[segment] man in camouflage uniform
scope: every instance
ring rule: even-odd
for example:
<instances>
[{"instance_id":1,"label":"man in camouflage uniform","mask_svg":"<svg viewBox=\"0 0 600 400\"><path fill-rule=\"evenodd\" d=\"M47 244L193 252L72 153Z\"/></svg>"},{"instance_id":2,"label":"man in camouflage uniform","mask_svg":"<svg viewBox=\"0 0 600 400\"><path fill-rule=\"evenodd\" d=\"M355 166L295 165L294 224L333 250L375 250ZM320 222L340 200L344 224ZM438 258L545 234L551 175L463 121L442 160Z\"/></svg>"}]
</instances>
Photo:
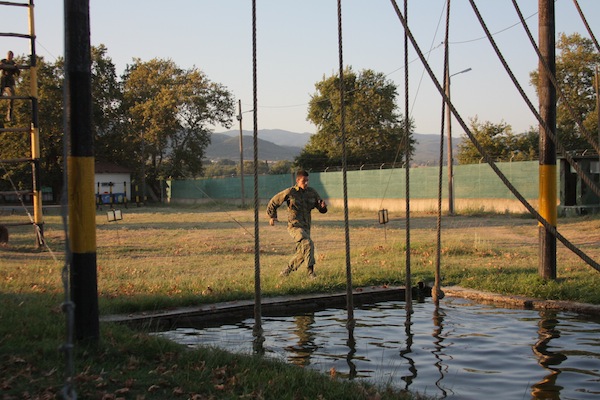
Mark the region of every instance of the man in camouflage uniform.
<instances>
[{"instance_id":1,"label":"man in camouflage uniform","mask_svg":"<svg viewBox=\"0 0 600 400\"><path fill-rule=\"evenodd\" d=\"M274 196L269 202L267 208L267 214L270 219L269 223L272 227L277 221L277 210L285 201L288 206L288 231L296 243L296 252L289 262L287 267L281 273L282 276L287 276L291 272L297 270L303 263L307 266L309 277L313 278L317 276L314 271L315 260L314 251L314 243L310 237L311 219L311 213L312 209L317 208L320 213L327 213L327 208L326 203L319 195L316 190L308 186L309 177L307 171L299 170L296 176L296 185L290 188L284 190Z\"/></svg>"}]
</instances>

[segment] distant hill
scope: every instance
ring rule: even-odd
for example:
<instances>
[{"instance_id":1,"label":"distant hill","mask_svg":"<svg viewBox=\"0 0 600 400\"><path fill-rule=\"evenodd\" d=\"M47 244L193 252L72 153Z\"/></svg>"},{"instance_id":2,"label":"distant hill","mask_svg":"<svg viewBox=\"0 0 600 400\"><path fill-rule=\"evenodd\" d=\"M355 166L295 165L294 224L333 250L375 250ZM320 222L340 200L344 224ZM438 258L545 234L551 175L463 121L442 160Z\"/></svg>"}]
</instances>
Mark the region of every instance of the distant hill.
<instances>
[{"instance_id":1,"label":"distant hill","mask_svg":"<svg viewBox=\"0 0 600 400\"><path fill-rule=\"evenodd\" d=\"M281 160L293 160L301 151L308 142L311 135L310 133L297 133L283 130L274 129L270 130L258 130L258 147L259 151L258 158L262 160L276 161ZM211 145L207 148L206 157L210 159L224 159L239 160L239 131L231 130L220 133L213 133ZM414 133L413 135L417 142L413 159L413 163L417 165L439 165L439 142L440 136L436 134L424 134ZM253 159L253 131L243 131L244 159L249 160ZM453 144L454 154L456 155L458 144L461 139L453 137ZM445 143L444 152L448 149Z\"/></svg>"},{"instance_id":2,"label":"distant hill","mask_svg":"<svg viewBox=\"0 0 600 400\"><path fill-rule=\"evenodd\" d=\"M207 147L205 157L212 160L223 159L239 160L240 156L239 145L239 130L236 136L232 136L222 133L212 133L212 143ZM261 139L259 134L258 145L258 156L259 160L277 161L282 160L292 160L301 152L302 147L278 145L270 141ZM243 155L245 160L253 160L253 135L249 132L244 132L243 141Z\"/></svg>"}]
</instances>

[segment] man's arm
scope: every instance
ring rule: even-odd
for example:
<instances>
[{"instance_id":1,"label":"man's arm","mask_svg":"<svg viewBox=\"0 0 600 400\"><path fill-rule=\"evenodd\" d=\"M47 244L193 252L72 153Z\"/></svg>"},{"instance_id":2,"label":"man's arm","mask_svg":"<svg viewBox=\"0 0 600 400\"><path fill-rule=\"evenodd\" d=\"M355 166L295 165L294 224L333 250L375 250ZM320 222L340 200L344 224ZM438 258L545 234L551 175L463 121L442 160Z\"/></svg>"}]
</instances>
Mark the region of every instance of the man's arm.
<instances>
[{"instance_id":1,"label":"man's arm","mask_svg":"<svg viewBox=\"0 0 600 400\"><path fill-rule=\"evenodd\" d=\"M277 214L277 210L286 200L289 193L289 189L286 189L273 196L269 202L267 206L267 210L266 212L268 217L270 218L269 223L271 226L278 221Z\"/></svg>"}]
</instances>

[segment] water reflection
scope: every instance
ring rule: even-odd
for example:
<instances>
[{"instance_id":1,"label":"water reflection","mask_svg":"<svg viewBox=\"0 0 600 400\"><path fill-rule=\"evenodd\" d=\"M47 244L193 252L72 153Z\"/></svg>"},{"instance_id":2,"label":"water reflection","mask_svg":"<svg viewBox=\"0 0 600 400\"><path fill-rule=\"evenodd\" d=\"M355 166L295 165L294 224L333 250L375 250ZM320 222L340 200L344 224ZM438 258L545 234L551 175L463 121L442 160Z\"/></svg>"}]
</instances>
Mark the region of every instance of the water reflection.
<instances>
[{"instance_id":1,"label":"water reflection","mask_svg":"<svg viewBox=\"0 0 600 400\"><path fill-rule=\"evenodd\" d=\"M400 357L404 359L408 362L408 370L409 374L402 376L401 379L406 383L404 389L408 390L413 380L417 378L417 370L415 361L410 356L412 351L413 339L414 333L413 335L411 327L412 325L412 312L410 309L406 309L406 314L404 326L405 326L406 344L404 348L400 350Z\"/></svg>"},{"instance_id":2,"label":"water reflection","mask_svg":"<svg viewBox=\"0 0 600 400\"><path fill-rule=\"evenodd\" d=\"M531 394L533 398L538 399L560 400L560 391L564 388L556 383L561 372L556 366L558 366L567 359L567 356L559 352L552 351L552 345L549 343L554 339L560 338L560 332L557 328L559 321L555 312L549 311L543 311L539 313L540 317L538 324L538 339L532 347L533 352L538 359L538 364L544 368L549 372L542 380L532 386L532 390Z\"/></svg>"},{"instance_id":3,"label":"water reflection","mask_svg":"<svg viewBox=\"0 0 600 400\"><path fill-rule=\"evenodd\" d=\"M270 317L263 320L265 354L329 374L334 372L339 379L363 379L425 394L437 398L473 398L500 399L529 397L533 399L597 399L600 393L600 321L559 312L503 309L473 303L460 299L446 298L437 309L431 302L415 303L412 314L403 307L403 302L388 302L357 308L355 316L356 325L348 325L344 309L331 309L289 317ZM249 345L252 341L252 319L235 324L203 329L182 329L163 334L176 341L189 345L216 345L234 351L250 351Z\"/></svg>"},{"instance_id":4,"label":"water reflection","mask_svg":"<svg viewBox=\"0 0 600 400\"><path fill-rule=\"evenodd\" d=\"M292 332L298 337L296 343L285 347L288 352L292 353L289 358L292 363L301 366L306 366L310 364L311 355L318 347L315 343L315 338L313 330L311 328L315 322L314 313L307 313L309 314L292 317L295 327Z\"/></svg>"},{"instance_id":5,"label":"water reflection","mask_svg":"<svg viewBox=\"0 0 600 400\"><path fill-rule=\"evenodd\" d=\"M432 352L436 360L435 365L439 372L439 379L436 380L435 384L442 394L442 398L447 397L447 392L444 388L441 383L444 378L444 374L448 371L447 365L444 365L442 356L444 355L444 338L442 335L445 312L436 305L433 315L433 321L434 329L432 335L434 339L433 346L434 348Z\"/></svg>"}]
</instances>

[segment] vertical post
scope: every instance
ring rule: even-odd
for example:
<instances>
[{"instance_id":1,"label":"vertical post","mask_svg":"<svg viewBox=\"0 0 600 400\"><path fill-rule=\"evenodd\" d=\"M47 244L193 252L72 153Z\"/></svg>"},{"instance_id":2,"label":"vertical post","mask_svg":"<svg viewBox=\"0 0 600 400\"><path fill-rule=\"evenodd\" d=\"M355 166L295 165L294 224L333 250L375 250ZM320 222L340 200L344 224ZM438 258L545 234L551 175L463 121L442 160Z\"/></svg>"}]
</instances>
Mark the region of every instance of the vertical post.
<instances>
[{"instance_id":1,"label":"vertical post","mask_svg":"<svg viewBox=\"0 0 600 400\"><path fill-rule=\"evenodd\" d=\"M239 112L237 118L239 122L239 130L240 134L239 138L240 160L240 173L241 195L241 203L242 207L245 207L245 201L244 178L244 168L243 145L243 136L242 121L242 117L241 100L238 100Z\"/></svg>"},{"instance_id":2,"label":"vertical post","mask_svg":"<svg viewBox=\"0 0 600 400\"><path fill-rule=\"evenodd\" d=\"M64 0L65 38L65 121L66 133L70 143L67 164L69 214L70 266L70 277L72 296L75 307L74 315L75 335L77 339L95 342L99 339L99 326L96 257L96 239L94 187L94 153L92 127L91 62L90 45L89 0Z\"/></svg>"},{"instance_id":3,"label":"vertical post","mask_svg":"<svg viewBox=\"0 0 600 400\"><path fill-rule=\"evenodd\" d=\"M539 193L540 215L554 227L557 222L557 209L556 200L557 196L556 179L556 151L554 143L550 139L549 134L544 127L540 125L539 154ZM556 70L555 57L555 23L554 0L539 0L539 47L544 61L549 67L549 74L555 75ZM539 80L540 114L549 130L555 131L556 125L556 92L551 80L546 72L542 61L539 61ZM539 253L540 258L538 272L543 279L556 279L556 239L554 235L546 230L544 226L539 224Z\"/></svg>"},{"instance_id":4,"label":"vertical post","mask_svg":"<svg viewBox=\"0 0 600 400\"><path fill-rule=\"evenodd\" d=\"M40 149L39 132L37 72L37 60L35 48L35 38L34 5L32 0L30 0L28 12L29 22L30 48L30 86L32 114L31 117L31 157L33 161L32 166L33 186L32 184L33 202L34 222L36 229L36 246L41 248L44 244L44 225L42 213L42 194L40 184L40 171L39 162L41 154Z\"/></svg>"}]
</instances>

